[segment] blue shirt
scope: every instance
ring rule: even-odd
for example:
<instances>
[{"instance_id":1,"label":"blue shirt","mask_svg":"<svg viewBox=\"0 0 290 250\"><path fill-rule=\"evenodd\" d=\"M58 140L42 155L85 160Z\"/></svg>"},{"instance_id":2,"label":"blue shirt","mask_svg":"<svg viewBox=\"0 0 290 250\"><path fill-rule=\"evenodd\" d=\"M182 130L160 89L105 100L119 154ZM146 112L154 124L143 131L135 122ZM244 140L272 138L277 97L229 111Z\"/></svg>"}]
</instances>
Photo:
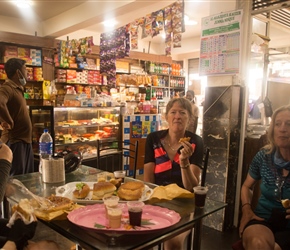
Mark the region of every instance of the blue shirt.
<instances>
[{"instance_id":1,"label":"blue shirt","mask_svg":"<svg viewBox=\"0 0 290 250\"><path fill-rule=\"evenodd\" d=\"M258 201L257 207L254 212L258 216L267 220L270 218L271 214L273 208L281 209L281 211L285 211L280 201L277 200L277 196L279 193L278 187L276 184L278 178L281 178L281 172L274 166L273 161L273 154L275 153L270 154L266 154L265 150L261 150L254 157L249 169L249 173L252 178L256 180L261 180L260 188L261 190L261 195ZM290 199L290 179L289 175L288 175L281 189L281 199ZM290 221L287 227L290 228Z\"/></svg>"}]
</instances>

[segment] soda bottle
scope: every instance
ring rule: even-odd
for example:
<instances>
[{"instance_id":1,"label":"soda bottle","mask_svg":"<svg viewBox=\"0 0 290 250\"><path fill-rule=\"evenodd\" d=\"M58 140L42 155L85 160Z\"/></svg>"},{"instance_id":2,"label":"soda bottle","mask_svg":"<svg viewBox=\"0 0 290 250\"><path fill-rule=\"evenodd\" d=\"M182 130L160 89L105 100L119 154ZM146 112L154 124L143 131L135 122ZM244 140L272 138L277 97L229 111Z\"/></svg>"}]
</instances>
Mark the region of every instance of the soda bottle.
<instances>
[{"instance_id":1,"label":"soda bottle","mask_svg":"<svg viewBox=\"0 0 290 250\"><path fill-rule=\"evenodd\" d=\"M40 159L39 168L39 172L42 173L42 159L51 159L52 157L53 151L52 153L53 144L53 140L51 136L48 132L48 129L44 129L44 131L39 140L39 155Z\"/></svg>"}]
</instances>

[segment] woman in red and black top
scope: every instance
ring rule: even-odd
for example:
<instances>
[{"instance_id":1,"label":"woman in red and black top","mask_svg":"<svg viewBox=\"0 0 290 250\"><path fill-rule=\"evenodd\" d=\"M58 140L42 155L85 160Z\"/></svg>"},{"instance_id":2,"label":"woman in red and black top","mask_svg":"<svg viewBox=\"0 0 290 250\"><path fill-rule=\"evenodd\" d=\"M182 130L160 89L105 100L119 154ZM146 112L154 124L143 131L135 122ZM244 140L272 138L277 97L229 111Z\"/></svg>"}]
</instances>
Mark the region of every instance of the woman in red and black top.
<instances>
[{"instance_id":1,"label":"woman in red and black top","mask_svg":"<svg viewBox=\"0 0 290 250\"><path fill-rule=\"evenodd\" d=\"M169 101L166 107L166 112L165 117L168 124L168 129L154 132L149 134L146 141L144 167L144 181L155 183L159 185L166 185L174 183L192 192L194 187L199 184L200 176L200 167L202 166L203 152L203 142L201 137L186 130L188 123L192 116L192 107L190 102L184 98L174 98ZM188 232L186 232L164 243L164 249L183 249L183 243ZM182 137L190 137L189 142L179 142Z\"/></svg>"}]
</instances>

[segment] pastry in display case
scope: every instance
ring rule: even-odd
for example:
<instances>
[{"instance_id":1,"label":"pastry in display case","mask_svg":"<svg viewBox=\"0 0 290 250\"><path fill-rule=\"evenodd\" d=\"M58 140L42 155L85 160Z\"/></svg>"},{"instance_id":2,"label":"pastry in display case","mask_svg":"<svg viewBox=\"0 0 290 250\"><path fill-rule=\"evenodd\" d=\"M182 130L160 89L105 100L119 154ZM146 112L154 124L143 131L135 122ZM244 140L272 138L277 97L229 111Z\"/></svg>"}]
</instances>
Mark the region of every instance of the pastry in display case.
<instances>
[{"instance_id":1,"label":"pastry in display case","mask_svg":"<svg viewBox=\"0 0 290 250\"><path fill-rule=\"evenodd\" d=\"M120 107L63 107L41 106L31 106L29 107L33 130L33 148L35 156L39 154L38 142L40 137L43 132L44 128L48 129L54 141L53 146L54 154L59 155L77 151L81 153L84 162L97 156L97 140L100 139L104 140L119 139L121 135L119 131L120 117Z\"/></svg>"}]
</instances>

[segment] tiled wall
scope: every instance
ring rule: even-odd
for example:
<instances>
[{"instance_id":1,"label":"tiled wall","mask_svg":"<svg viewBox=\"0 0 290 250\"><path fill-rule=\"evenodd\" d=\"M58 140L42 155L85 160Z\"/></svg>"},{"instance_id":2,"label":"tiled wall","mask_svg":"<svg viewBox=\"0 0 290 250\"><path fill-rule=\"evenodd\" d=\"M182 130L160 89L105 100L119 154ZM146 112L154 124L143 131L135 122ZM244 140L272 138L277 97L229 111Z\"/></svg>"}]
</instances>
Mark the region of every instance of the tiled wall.
<instances>
[{"instance_id":1,"label":"tiled wall","mask_svg":"<svg viewBox=\"0 0 290 250\"><path fill-rule=\"evenodd\" d=\"M130 141L130 139L135 138L140 138L139 143L139 149L140 147L140 142L144 143L145 139L146 139L148 134L159 129L161 126L161 115L159 114L145 114L143 115L125 115L124 114L122 123L123 133L123 140L127 140ZM125 164L125 157L123 160L123 166L124 170L130 170L129 171L129 176L133 176L133 172L129 169L129 165ZM139 165L136 175L143 174L143 166L141 169ZM132 127L132 132L131 130ZM140 156L140 151L139 154Z\"/></svg>"},{"instance_id":2,"label":"tiled wall","mask_svg":"<svg viewBox=\"0 0 290 250\"><path fill-rule=\"evenodd\" d=\"M240 137L241 118L242 108L242 99L243 89L241 86L233 85L234 86L207 87L205 95L203 125L203 138L205 146L210 148L210 154L206 179L206 184L209 188L208 197L211 199L225 202L229 205L225 209L213 214L210 216L204 219L204 224L221 231L233 227L234 207L238 166L239 145Z\"/></svg>"}]
</instances>

